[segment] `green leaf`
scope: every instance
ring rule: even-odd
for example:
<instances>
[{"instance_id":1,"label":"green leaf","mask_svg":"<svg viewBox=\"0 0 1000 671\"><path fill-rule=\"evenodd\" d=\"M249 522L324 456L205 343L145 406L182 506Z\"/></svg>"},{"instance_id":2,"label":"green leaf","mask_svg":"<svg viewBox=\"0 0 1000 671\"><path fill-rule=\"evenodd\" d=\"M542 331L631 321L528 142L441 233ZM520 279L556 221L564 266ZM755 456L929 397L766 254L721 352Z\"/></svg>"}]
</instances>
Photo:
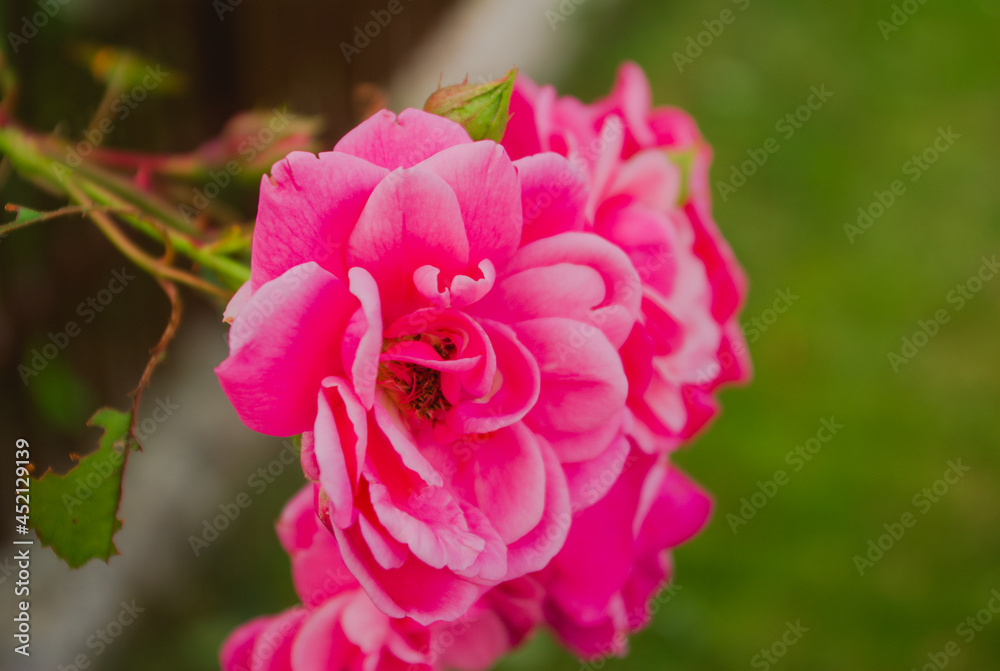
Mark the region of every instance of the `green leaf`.
<instances>
[{"instance_id":1,"label":"green leaf","mask_svg":"<svg viewBox=\"0 0 1000 671\"><path fill-rule=\"evenodd\" d=\"M440 88L431 95L425 103L424 110L450 119L462 125L474 141L488 139L499 143L503 138L510 115L509 109L511 97L517 72L515 67L504 78L478 85L471 85L466 83Z\"/></svg>"},{"instance_id":2,"label":"green leaf","mask_svg":"<svg viewBox=\"0 0 1000 671\"><path fill-rule=\"evenodd\" d=\"M16 215L13 223L27 223L40 217L45 216L45 213L24 207L18 207L16 210Z\"/></svg>"},{"instance_id":3,"label":"green leaf","mask_svg":"<svg viewBox=\"0 0 1000 671\"><path fill-rule=\"evenodd\" d=\"M9 204L5 206L6 211L15 213L15 218L11 221L4 224L0 224L0 238L8 233L18 229L29 225L35 221L45 217L46 213L20 206Z\"/></svg>"},{"instance_id":4,"label":"green leaf","mask_svg":"<svg viewBox=\"0 0 1000 671\"><path fill-rule=\"evenodd\" d=\"M138 446L129 434L133 415L108 408L101 408L91 418L87 424L105 429L96 451L82 458L72 455L80 462L63 476L49 470L31 485L32 524L42 544L48 546L71 567L77 568L95 557L106 561L118 552L113 543L113 536L122 525L117 515L122 489L122 476L128 453Z\"/></svg>"}]
</instances>

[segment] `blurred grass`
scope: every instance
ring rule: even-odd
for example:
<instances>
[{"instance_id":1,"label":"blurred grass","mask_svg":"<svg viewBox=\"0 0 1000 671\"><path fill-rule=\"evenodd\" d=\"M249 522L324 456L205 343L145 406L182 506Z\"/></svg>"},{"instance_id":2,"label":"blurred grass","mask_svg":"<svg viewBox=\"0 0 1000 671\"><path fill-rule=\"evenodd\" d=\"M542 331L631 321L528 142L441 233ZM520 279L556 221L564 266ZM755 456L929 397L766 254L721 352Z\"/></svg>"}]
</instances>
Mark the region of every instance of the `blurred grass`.
<instances>
[{"instance_id":1,"label":"blurred grass","mask_svg":"<svg viewBox=\"0 0 1000 671\"><path fill-rule=\"evenodd\" d=\"M603 669L705 671L744 668L798 619L810 630L776 665L786 669L918 669L951 639L964 651L947 666L957 671L995 668L1000 655L1000 621L993 622L968 646L956 636L955 625L985 606L991 589L1000 586L1000 442L997 325L1000 321L1000 281L992 281L960 312L945 301L949 290L978 271L981 256L1000 252L1000 156L1000 10L989 0L926 3L886 42L876 24L891 14L893 3L852 1L830 5L751 1L744 12L727 0L708 3L635 0L609 4L586 2L558 30L583 30L589 37L560 90L589 100L607 93L619 60L634 59L648 71L657 103L681 106L696 118L716 151L713 184L772 136L782 147L724 203L715 189L715 215L752 281L743 321L763 315L781 289L801 296L751 347L757 374L751 386L723 393L724 412L707 433L676 460L717 497L716 516L706 533L674 554L679 592L635 642L627 660L609 660ZM274 519L296 483L289 480L254 503L257 514L227 534L185 574L189 582L170 603L160 604L101 660L101 668L214 670L218 642L237 622L290 605L294 599L284 555L263 520ZM784 455L814 435L822 419L832 416L845 427L735 535L724 518L779 468L791 472ZM581 665L543 634L502 664L502 669L578 669ZM894 374L885 355L941 307L952 317L910 363ZM851 560L906 511L914 511L919 522L861 578ZM907 192L852 245L842 227L895 179L906 179ZM916 512L911 498L943 475L948 459L961 458L973 469L925 515ZM902 174L902 164L931 144L941 126L962 136L916 184ZM672 58L726 7L737 17L682 73ZM806 101L811 86L824 84L835 95L789 139L780 136L774 124Z\"/></svg>"}]
</instances>

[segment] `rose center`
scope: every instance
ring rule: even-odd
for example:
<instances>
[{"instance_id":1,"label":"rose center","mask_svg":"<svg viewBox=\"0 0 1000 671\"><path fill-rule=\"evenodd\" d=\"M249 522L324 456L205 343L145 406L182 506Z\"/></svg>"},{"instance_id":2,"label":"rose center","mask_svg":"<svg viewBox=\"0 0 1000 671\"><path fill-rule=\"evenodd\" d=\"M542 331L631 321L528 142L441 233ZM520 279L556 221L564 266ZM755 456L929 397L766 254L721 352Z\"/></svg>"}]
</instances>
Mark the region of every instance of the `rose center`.
<instances>
[{"instance_id":1,"label":"rose center","mask_svg":"<svg viewBox=\"0 0 1000 671\"><path fill-rule=\"evenodd\" d=\"M427 420L433 420L440 413L452 407L441 391L441 371L414 363L390 360L380 363L377 382L400 408L409 414ZM419 340L431 345L443 359L448 359L455 351L456 347L451 338L426 334L386 342L383 351L399 340Z\"/></svg>"}]
</instances>

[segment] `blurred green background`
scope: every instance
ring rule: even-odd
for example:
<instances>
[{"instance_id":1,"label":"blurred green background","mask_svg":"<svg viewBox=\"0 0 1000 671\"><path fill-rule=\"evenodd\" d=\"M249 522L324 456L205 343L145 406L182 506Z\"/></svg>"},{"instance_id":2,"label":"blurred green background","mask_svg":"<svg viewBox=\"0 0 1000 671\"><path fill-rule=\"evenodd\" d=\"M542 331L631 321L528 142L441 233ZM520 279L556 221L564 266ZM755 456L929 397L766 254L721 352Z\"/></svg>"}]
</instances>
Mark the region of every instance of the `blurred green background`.
<instances>
[{"instance_id":1,"label":"blurred green background","mask_svg":"<svg viewBox=\"0 0 1000 671\"><path fill-rule=\"evenodd\" d=\"M712 175L716 219L748 273L752 289L743 313L756 371L751 386L722 393L723 415L676 461L714 494L718 506L710 528L674 555L678 592L633 642L629 658L607 661L603 669L704 671L767 667L754 657L781 639L789 621L809 629L772 666L785 669L920 669L951 640L962 650L947 669L995 669L1000 658L1000 618L985 625L970 643L955 628L985 607L1000 582L1000 280L970 281L1000 250L1000 5L990 0L826 3L632 0L611 3L588 0L555 28L580 34L581 45L557 86L587 101L607 93L619 61L631 58L646 68L657 103L681 106L694 116L716 151ZM298 482L292 476L259 497L256 512L211 548L210 561L192 562L174 600L150 611L100 662L107 669L213 669L220 637L241 620L288 606L294 599L284 558L269 525ZM502 664L503 669L578 669L581 665L544 634ZM369 72L348 68L343 82L382 81L410 46L406 41L361 63ZM723 202L718 185L771 137L780 147ZM917 521L861 576L855 559L909 511ZM749 520L733 529L730 518L780 469L789 479ZM942 308L949 318L896 372L889 358ZM895 181L906 187L862 235L845 231ZM844 427L797 471L789 453L806 444L830 418ZM906 162L932 148L941 128L959 136L915 182ZM781 121L807 103L814 85L833 94L790 134ZM932 504L922 495L960 458L969 470ZM31 110L52 122L40 99L57 93L52 70L42 84L35 79ZM782 291L796 296L784 313L768 312ZM127 20L149 32L156 18L138 13ZM146 46L176 58L163 36ZM229 59L238 81L250 77L238 59ZM262 99L237 95L230 112ZM87 115L88 108L62 107L63 116ZM333 138L349 121L330 121ZM545 22L544 10L559 3L539 3L538 21ZM959 310L958 285L971 292ZM887 33L896 6L899 29ZM731 24L713 24L728 9ZM378 3L356 3L362 15ZM210 95L209 109L228 107ZM424 17L432 26L438 5ZM183 102L197 111L198 97Z\"/></svg>"}]
</instances>

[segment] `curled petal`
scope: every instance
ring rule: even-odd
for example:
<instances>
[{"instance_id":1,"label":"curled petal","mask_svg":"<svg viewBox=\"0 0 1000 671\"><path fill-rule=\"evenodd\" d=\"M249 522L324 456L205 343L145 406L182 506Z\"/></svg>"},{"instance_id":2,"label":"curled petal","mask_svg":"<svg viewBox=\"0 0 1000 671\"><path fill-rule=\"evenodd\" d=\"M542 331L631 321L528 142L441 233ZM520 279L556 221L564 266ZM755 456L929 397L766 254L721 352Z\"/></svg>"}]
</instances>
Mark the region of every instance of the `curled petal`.
<instances>
[{"instance_id":1,"label":"curled petal","mask_svg":"<svg viewBox=\"0 0 1000 671\"><path fill-rule=\"evenodd\" d=\"M444 480L422 453L418 446L416 437L403 419L397 406L380 391L374 407L374 419L382 434L374 439L381 441L387 439L404 466L421 477L424 483L434 487L441 487Z\"/></svg>"},{"instance_id":2,"label":"curled petal","mask_svg":"<svg viewBox=\"0 0 1000 671\"><path fill-rule=\"evenodd\" d=\"M497 370L493 382L493 388L484 396L464 400L456 404L445 416L448 427L458 435L489 433L511 425L523 418L536 403L540 392L540 377L538 365L528 349L520 343L512 330L505 325L483 319L482 326L488 336L496 354Z\"/></svg>"},{"instance_id":3,"label":"curled petal","mask_svg":"<svg viewBox=\"0 0 1000 671\"><path fill-rule=\"evenodd\" d=\"M352 601L350 595L341 595L322 604L304 621L291 649L291 663L294 671L325 671L331 669L348 668L358 651L347 639L341 625L347 606Z\"/></svg>"},{"instance_id":4,"label":"curled petal","mask_svg":"<svg viewBox=\"0 0 1000 671\"><path fill-rule=\"evenodd\" d=\"M371 483L369 489L373 509L379 521L393 538L408 546L412 555L432 568L449 568L455 570L468 568L485 548L485 541L468 530L468 524L458 502L443 488L428 486L401 501L393 500L391 493L383 484Z\"/></svg>"},{"instance_id":5,"label":"curled petal","mask_svg":"<svg viewBox=\"0 0 1000 671\"><path fill-rule=\"evenodd\" d=\"M313 542L313 536L320 526L313 507L314 499L313 485L309 484L305 486L294 496L288 502L283 509L276 526L277 535L286 553L293 555L310 547Z\"/></svg>"},{"instance_id":6,"label":"curled petal","mask_svg":"<svg viewBox=\"0 0 1000 671\"><path fill-rule=\"evenodd\" d=\"M543 569L563 547L571 527L572 515L568 488L564 472L552 450L542 438L538 439L545 470L544 512L538 524L530 531L508 547L508 572L504 580L511 580Z\"/></svg>"},{"instance_id":7,"label":"curled petal","mask_svg":"<svg viewBox=\"0 0 1000 671\"><path fill-rule=\"evenodd\" d=\"M328 377L322 382L314 431L313 451L319 472L319 481L330 502L330 522L344 529L351 524L355 512L353 502L361 467L365 459L368 437L368 424L365 411L349 383L342 378Z\"/></svg>"},{"instance_id":8,"label":"curled petal","mask_svg":"<svg viewBox=\"0 0 1000 671\"><path fill-rule=\"evenodd\" d=\"M413 281L419 294L435 306L445 308L449 307L462 308L477 302L493 288L496 278L496 273L493 263L488 259L484 259L477 264L482 277L474 279L468 275L460 274L453 277L449 286L442 288L440 284L440 269L430 265L421 266L414 272Z\"/></svg>"},{"instance_id":9,"label":"curled petal","mask_svg":"<svg viewBox=\"0 0 1000 671\"><path fill-rule=\"evenodd\" d=\"M252 292L251 280L248 280L236 291L224 310L223 319L224 323L231 323L235 318L246 303L250 299Z\"/></svg>"},{"instance_id":10,"label":"curled petal","mask_svg":"<svg viewBox=\"0 0 1000 671\"><path fill-rule=\"evenodd\" d=\"M242 630L238 630L223 647L222 658L224 671L264 670L269 671L292 671L292 647L295 639L308 615L308 610L297 606L278 615L264 618L246 625Z\"/></svg>"},{"instance_id":11,"label":"curled petal","mask_svg":"<svg viewBox=\"0 0 1000 671\"><path fill-rule=\"evenodd\" d=\"M581 511L600 501L608 493L619 477L635 460L630 454L630 444L628 439L620 435L608 442L606 448L594 458L574 463L562 464L567 479L573 511Z\"/></svg>"},{"instance_id":12,"label":"curled petal","mask_svg":"<svg viewBox=\"0 0 1000 671\"><path fill-rule=\"evenodd\" d=\"M360 306L347 325L341 347L342 360L345 368L349 371L354 388L363 406L370 410L374 402L374 395L378 372L378 358L381 350L383 325L378 287L371 275L362 268L351 268L348 274L350 279L350 292L360 301Z\"/></svg>"}]
</instances>

